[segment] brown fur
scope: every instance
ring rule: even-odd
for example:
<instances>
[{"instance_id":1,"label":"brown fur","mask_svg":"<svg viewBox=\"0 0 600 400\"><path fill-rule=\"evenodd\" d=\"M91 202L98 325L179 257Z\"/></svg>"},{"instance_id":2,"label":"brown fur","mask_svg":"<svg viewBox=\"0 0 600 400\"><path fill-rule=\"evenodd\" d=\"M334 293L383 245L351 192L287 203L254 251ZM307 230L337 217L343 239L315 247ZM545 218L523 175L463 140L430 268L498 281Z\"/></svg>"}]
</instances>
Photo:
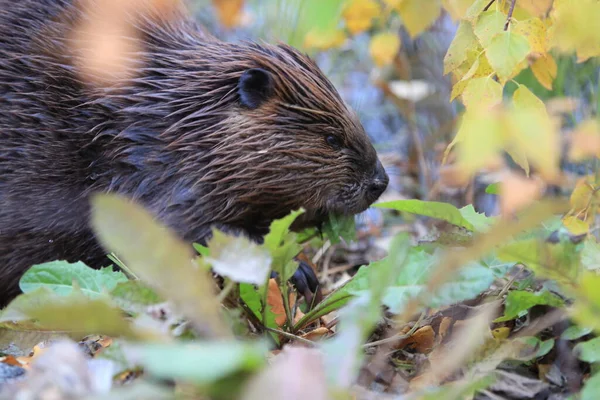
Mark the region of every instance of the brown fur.
<instances>
[{"instance_id":1,"label":"brown fur","mask_svg":"<svg viewBox=\"0 0 600 400\"><path fill-rule=\"evenodd\" d=\"M223 43L207 36L183 14L168 21L136 20L143 44L133 78L114 87L93 88L82 82L76 68L81 62L68 39L81 11L68 0L0 0L0 306L18 293L18 279L30 265L57 259L82 260L95 267L109 264L88 226L90 194L97 192L118 192L138 201L188 241L205 241L213 226L261 239L272 220L302 206L308 210L303 224L319 223L327 213L353 214L364 210L381 194L388 180L358 119L313 61L289 46L248 43ZM272 79L270 90L259 92L256 105L244 104L240 84L245 72L254 69L265 70Z\"/></svg>"}]
</instances>

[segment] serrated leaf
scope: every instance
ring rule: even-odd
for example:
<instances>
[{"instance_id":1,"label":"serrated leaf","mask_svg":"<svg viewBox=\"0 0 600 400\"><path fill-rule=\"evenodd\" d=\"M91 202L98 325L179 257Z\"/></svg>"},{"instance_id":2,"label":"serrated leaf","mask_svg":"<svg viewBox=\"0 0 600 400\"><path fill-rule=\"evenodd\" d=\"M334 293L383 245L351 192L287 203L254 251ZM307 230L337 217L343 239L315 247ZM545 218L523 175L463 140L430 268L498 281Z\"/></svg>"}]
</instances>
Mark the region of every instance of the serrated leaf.
<instances>
[{"instance_id":1,"label":"serrated leaf","mask_svg":"<svg viewBox=\"0 0 600 400\"><path fill-rule=\"evenodd\" d=\"M525 37L528 41L532 52L542 54L546 54L548 48L547 37L547 26L538 18L531 18L523 21L519 21L513 26L512 31Z\"/></svg>"},{"instance_id":2,"label":"serrated leaf","mask_svg":"<svg viewBox=\"0 0 600 400\"><path fill-rule=\"evenodd\" d=\"M502 103L502 94L503 88L500 84L489 77L483 77L481 78L477 78L471 79L465 88L462 94L462 100L466 108L477 107L490 107Z\"/></svg>"},{"instance_id":3,"label":"serrated leaf","mask_svg":"<svg viewBox=\"0 0 600 400\"><path fill-rule=\"evenodd\" d=\"M477 213L474 208L471 204L464 207L459 210L464 219L471 223L474 228L474 232L486 232L495 222L496 218L486 216L484 213Z\"/></svg>"},{"instance_id":4,"label":"serrated leaf","mask_svg":"<svg viewBox=\"0 0 600 400\"><path fill-rule=\"evenodd\" d=\"M154 290L144 285L139 281L127 281L118 284L110 293L111 297L120 308L129 312L140 312L142 311L151 305L160 303L164 301Z\"/></svg>"},{"instance_id":5,"label":"serrated leaf","mask_svg":"<svg viewBox=\"0 0 600 400\"><path fill-rule=\"evenodd\" d=\"M494 37L504 31L504 26L507 16L502 12L490 9L490 10L483 12L478 19L474 28L474 32L482 46L486 48Z\"/></svg>"},{"instance_id":6,"label":"serrated leaf","mask_svg":"<svg viewBox=\"0 0 600 400\"><path fill-rule=\"evenodd\" d=\"M548 291L543 291L535 293L524 291L510 291L506 299L504 315L496 319L495 322L509 321L518 317L534 306L541 305L546 305L554 307L561 307L564 303L562 299Z\"/></svg>"},{"instance_id":7,"label":"serrated leaf","mask_svg":"<svg viewBox=\"0 0 600 400\"><path fill-rule=\"evenodd\" d=\"M530 45L526 38L521 35L511 32L502 32L492 38L489 44L485 49L487 58L497 74L502 80L506 80L512 77L521 62L523 62L530 51Z\"/></svg>"},{"instance_id":8,"label":"serrated leaf","mask_svg":"<svg viewBox=\"0 0 600 400\"><path fill-rule=\"evenodd\" d=\"M468 52L473 46L477 44L477 38L474 33L472 26L469 22L463 21L459 25L455 35L444 58L444 75L457 69L467 58Z\"/></svg>"},{"instance_id":9,"label":"serrated leaf","mask_svg":"<svg viewBox=\"0 0 600 400\"><path fill-rule=\"evenodd\" d=\"M447 203L435 202L416 200L395 200L397 201L384 202L375 204L374 207L389 209L435 218L443 220L472 231L474 228L472 224L463 217L458 209L452 205Z\"/></svg>"},{"instance_id":10,"label":"serrated leaf","mask_svg":"<svg viewBox=\"0 0 600 400\"><path fill-rule=\"evenodd\" d=\"M97 269L93 269L89 267L82 262L70 263L66 261L54 261L46 263L32 266L22 277L19 283L20 288L25 294L36 290L41 287L45 287L60 295L69 295L73 290L73 283L76 282L81 292L90 297L93 298L112 290L120 283L127 281L127 277L120 271L114 271L110 268Z\"/></svg>"}]
</instances>

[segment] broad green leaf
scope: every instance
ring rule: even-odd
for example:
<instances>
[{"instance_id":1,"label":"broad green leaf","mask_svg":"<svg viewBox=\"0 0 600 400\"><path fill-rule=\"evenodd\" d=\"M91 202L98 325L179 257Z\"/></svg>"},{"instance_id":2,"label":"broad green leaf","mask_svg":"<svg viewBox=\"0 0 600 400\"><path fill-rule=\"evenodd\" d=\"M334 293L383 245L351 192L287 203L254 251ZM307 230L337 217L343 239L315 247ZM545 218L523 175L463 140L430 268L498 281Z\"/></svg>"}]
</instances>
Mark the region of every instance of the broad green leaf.
<instances>
[{"instance_id":1,"label":"broad green leaf","mask_svg":"<svg viewBox=\"0 0 600 400\"><path fill-rule=\"evenodd\" d=\"M122 311L110 302L107 297L97 297L92 299L75 290L68 295L58 295L43 287L35 291L20 295L3 311L0 322L11 321L34 320L45 330L76 332L83 334L102 334L115 337L120 336L135 339L152 337L150 333L143 333L135 329L126 319Z\"/></svg>"},{"instance_id":2,"label":"broad green leaf","mask_svg":"<svg viewBox=\"0 0 600 400\"><path fill-rule=\"evenodd\" d=\"M483 12L480 16L474 28L474 32L483 47L486 48L490 43L493 37L503 32L507 17L503 12L497 11L494 9L490 9L490 10Z\"/></svg>"},{"instance_id":3,"label":"broad green leaf","mask_svg":"<svg viewBox=\"0 0 600 400\"><path fill-rule=\"evenodd\" d=\"M600 332L600 321L597 316L600 315L600 275L597 275L596 272L584 271L578 285L571 290L571 296L575 299L570 310L572 315L579 325L586 326L592 328L596 333Z\"/></svg>"},{"instance_id":4,"label":"broad green leaf","mask_svg":"<svg viewBox=\"0 0 600 400\"><path fill-rule=\"evenodd\" d=\"M474 78L469 81L462 94L462 100L466 108L477 107L490 107L502 103L502 97L503 87L497 82L490 77L482 77L480 78Z\"/></svg>"},{"instance_id":5,"label":"broad green leaf","mask_svg":"<svg viewBox=\"0 0 600 400\"><path fill-rule=\"evenodd\" d=\"M594 237L589 237L591 238L586 239L582 250L581 260L583 267L591 271L596 271L600 270L600 245Z\"/></svg>"},{"instance_id":6,"label":"broad green leaf","mask_svg":"<svg viewBox=\"0 0 600 400\"><path fill-rule=\"evenodd\" d=\"M153 216L141 207L118 195L96 195L92 200L92 226L99 240L108 250L117 254L138 277L154 289L162 297L173 302L182 314L190 319L195 328L209 335L224 337L231 336L231 332L224 322L220 312L221 306L216 297L214 283L208 272L195 264L192 248L174 235L169 229L157 222Z\"/></svg>"},{"instance_id":7,"label":"broad green leaf","mask_svg":"<svg viewBox=\"0 0 600 400\"><path fill-rule=\"evenodd\" d=\"M388 202L378 203L374 205L375 207L395 210L444 220L453 224L467 229L473 231L474 229L473 225L463 217L458 209L452 205L447 203L435 202L416 200L397 200Z\"/></svg>"},{"instance_id":8,"label":"broad green leaf","mask_svg":"<svg viewBox=\"0 0 600 400\"><path fill-rule=\"evenodd\" d=\"M286 216L280 219L273 221L270 226L269 233L265 236L264 241L265 246L272 252L282 245L285 240L290 228L294 222L300 215L304 213L303 209L292 211L292 212Z\"/></svg>"},{"instance_id":9,"label":"broad green leaf","mask_svg":"<svg viewBox=\"0 0 600 400\"><path fill-rule=\"evenodd\" d=\"M348 242L355 240L356 236L355 216L345 216L334 214L330 214L323 227L323 229L332 244L338 244L341 238Z\"/></svg>"},{"instance_id":10,"label":"broad green leaf","mask_svg":"<svg viewBox=\"0 0 600 400\"><path fill-rule=\"evenodd\" d=\"M148 287L143 285L140 281L127 281L118 284L110 293L111 297L119 307L128 312L140 312L146 309L150 305L157 304L164 301L155 291Z\"/></svg>"},{"instance_id":11,"label":"broad green leaf","mask_svg":"<svg viewBox=\"0 0 600 400\"><path fill-rule=\"evenodd\" d=\"M575 346L574 351L577 355L580 360L590 363L595 363L600 361L600 339L598 337L587 341L579 343Z\"/></svg>"},{"instance_id":12,"label":"broad green leaf","mask_svg":"<svg viewBox=\"0 0 600 400\"><path fill-rule=\"evenodd\" d=\"M485 50L488 60L500 79L504 81L512 77L518 66L524 60L531 50L527 39L521 35L507 31L494 36Z\"/></svg>"},{"instance_id":13,"label":"broad green leaf","mask_svg":"<svg viewBox=\"0 0 600 400\"><path fill-rule=\"evenodd\" d=\"M474 228L474 232L484 232L488 230L492 226L496 220L496 218L487 216L483 213L477 213L474 208L473 205L469 204L459 210L463 218L469 222Z\"/></svg>"},{"instance_id":14,"label":"broad green leaf","mask_svg":"<svg viewBox=\"0 0 600 400\"><path fill-rule=\"evenodd\" d=\"M571 341L580 339L580 338L589 334L593 331L591 328L584 327L576 325L573 325L566 329L561 335L561 339Z\"/></svg>"},{"instance_id":15,"label":"broad green leaf","mask_svg":"<svg viewBox=\"0 0 600 400\"><path fill-rule=\"evenodd\" d=\"M213 235L208 244L210 251L210 256L205 258L210 264L215 272L222 276L228 277L234 281L262 285L266 281L269 275L271 266L272 258L267 249L252 242L247 238L243 236L229 236L217 230L213 230Z\"/></svg>"},{"instance_id":16,"label":"broad green leaf","mask_svg":"<svg viewBox=\"0 0 600 400\"><path fill-rule=\"evenodd\" d=\"M504 315L496 319L495 322L500 322L512 320L522 315L532 307L539 305L546 305L554 307L561 307L564 303L562 299L548 291L543 291L535 293L524 291L510 291L506 299Z\"/></svg>"},{"instance_id":17,"label":"broad green leaf","mask_svg":"<svg viewBox=\"0 0 600 400\"><path fill-rule=\"evenodd\" d=\"M192 343L149 344L130 346L129 350L132 356L144 369L148 373L157 378L174 380L198 384L207 384L226 377L236 373L251 372L256 371L265 364L268 348L264 342L247 342L228 340L222 341L207 341Z\"/></svg>"},{"instance_id":18,"label":"broad green leaf","mask_svg":"<svg viewBox=\"0 0 600 400\"><path fill-rule=\"evenodd\" d=\"M494 183L487 186L485 192L488 194L500 195L500 184L498 183Z\"/></svg>"},{"instance_id":19,"label":"broad green leaf","mask_svg":"<svg viewBox=\"0 0 600 400\"><path fill-rule=\"evenodd\" d=\"M89 267L82 262L70 263L63 261L55 261L32 266L22 277L19 283L20 288L25 294L36 290L41 287L45 287L60 295L69 295L73 290L74 281L84 294L93 298L113 290L120 283L127 281L127 277L121 272L114 271L110 268L105 268L97 270Z\"/></svg>"},{"instance_id":20,"label":"broad green leaf","mask_svg":"<svg viewBox=\"0 0 600 400\"><path fill-rule=\"evenodd\" d=\"M429 0L425 2L421 0L403 0L397 7L398 11L407 30L411 37L415 37L424 31L435 22L440 15L441 11L441 0Z\"/></svg>"},{"instance_id":21,"label":"broad green leaf","mask_svg":"<svg viewBox=\"0 0 600 400\"><path fill-rule=\"evenodd\" d=\"M468 22L464 21L460 23L454 38L450 45L448 50L444 58L444 75L455 70L467 59L467 53L473 46L477 44L477 38L473 32L472 25Z\"/></svg>"},{"instance_id":22,"label":"broad green leaf","mask_svg":"<svg viewBox=\"0 0 600 400\"><path fill-rule=\"evenodd\" d=\"M554 339L550 339L543 341L536 337L531 336L527 337L521 337L514 340L518 343L522 343L526 346L521 349L520 353L525 354L529 353L531 356L524 358L518 358L522 361L528 361L536 359L542 357L547 354L551 351L555 344ZM527 349L528 347L536 352L528 352Z\"/></svg>"},{"instance_id":23,"label":"broad green leaf","mask_svg":"<svg viewBox=\"0 0 600 400\"><path fill-rule=\"evenodd\" d=\"M598 373L595 374L585 382L585 386L583 388L580 393L580 400L596 400L598 397L598 393L600 393L600 373L596 372Z\"/></svg>"},{"instance_id":24,"label":"broad green leaf","mask_svg":"<svg viewBox=\"0 0 600 400\"><path fill-rule=\"evenodd\" d=\"M345 0L329 0L325 2L321 0L302 0L297 3L297 12L289 15L295 20L289 21L290 28L287 32L289 36L286 42L295 47L302 48L313 47L310 42L317 38L324 43L335 43L339 41L339 31L338 26Z\"/></svg>"}]
</instances>

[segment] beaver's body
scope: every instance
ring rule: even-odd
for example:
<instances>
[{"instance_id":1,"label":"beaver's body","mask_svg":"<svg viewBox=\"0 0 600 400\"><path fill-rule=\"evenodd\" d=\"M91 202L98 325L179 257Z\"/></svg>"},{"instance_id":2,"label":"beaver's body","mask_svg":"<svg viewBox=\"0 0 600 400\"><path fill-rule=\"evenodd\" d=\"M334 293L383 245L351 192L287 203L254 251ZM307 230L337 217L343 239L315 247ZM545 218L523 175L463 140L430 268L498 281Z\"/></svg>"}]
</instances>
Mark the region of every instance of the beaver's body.
<instances>
[{"instance_id":1,"label":"beaver's body","mask_svg":"<svg viewBox=\"0 0 600 400\"><path fill-rule=\"evenodd\" d=\"M140 65L135 76L115 89L93 88L82 82L76 68L80 61L67 39L80 13L70 0L0 0L0 306L18 293L18 279L30 265L58 259L81 260L96 268L108 262L88 226L90 193L114 191L137 200L188 241L203 241L213 227L243 232L256 239L264 234L270 222L300 207L306 207L309 222L316 222L329 212L352 214L363 210L381 194L388 180L359 122L311 60L287 46L223 43L206 37L185 15L166 23L145 21Z\"/></svg>"}]
</instances>

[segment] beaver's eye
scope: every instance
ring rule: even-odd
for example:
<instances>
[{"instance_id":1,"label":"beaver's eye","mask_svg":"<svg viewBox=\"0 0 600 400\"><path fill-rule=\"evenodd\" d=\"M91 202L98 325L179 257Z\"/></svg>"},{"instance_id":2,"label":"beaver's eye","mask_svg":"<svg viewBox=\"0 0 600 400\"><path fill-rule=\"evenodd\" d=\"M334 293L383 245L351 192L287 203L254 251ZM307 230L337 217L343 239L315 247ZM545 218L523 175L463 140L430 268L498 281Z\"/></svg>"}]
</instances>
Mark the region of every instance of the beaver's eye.
<instances>
[{"instance_id":1,"label":"beaver's eye","mask_svg":"<svg viewBox=\"0 0 600 400\"><path fill-rule=\"evenodd\" d=\"M326 137L326 140L329 145L335 148L339 148L341 147L341 143L339 139L336 136L330 135Z\"/></svg>"}]
</instances>

